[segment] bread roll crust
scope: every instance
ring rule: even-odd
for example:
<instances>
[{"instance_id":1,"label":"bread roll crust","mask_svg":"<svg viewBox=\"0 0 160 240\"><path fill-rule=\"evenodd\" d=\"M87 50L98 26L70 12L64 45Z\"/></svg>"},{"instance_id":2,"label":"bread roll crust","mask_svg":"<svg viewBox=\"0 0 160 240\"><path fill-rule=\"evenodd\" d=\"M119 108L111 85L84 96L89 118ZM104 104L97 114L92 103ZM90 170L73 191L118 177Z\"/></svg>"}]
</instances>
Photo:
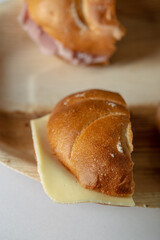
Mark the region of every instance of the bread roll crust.
<instances>
[{"instance_id":1,"label":"bread roll crust","mask_svg":"<svg viewBox=\"0 0 160 240\"><path fill-rule=\"evenodd\" d=\"M63 44L67 48L73 51L90 54L94 56L107 56L108 58L112 55L115 50L115 42L121 39L125 32L124 28L121 26L116 17L115 8L115 0L83 0L85 1L77 0L27 0L28 7L29 13L32 19L49 35Z\"/></svg>"},{"instance_id":2,"label":"bread roll crust","mask_svg":"<svg viewBox=\"0 0 160 240\"><path fill-rule=\"evenodd\" d=\"M125 102L119 94L100 90L87 90L89 91L80 92L69 96L60 101L53 110L47 125L48 135L48 139L54 154L58 157L58 158L76 177L80 183L82 185L86 188L98 191L113 196L128 196L132 195L134 190L133 172L133 164L130 154L133 148L132 143L132 133L130 121L130 116Z\"/></svg>"}]
</instances>

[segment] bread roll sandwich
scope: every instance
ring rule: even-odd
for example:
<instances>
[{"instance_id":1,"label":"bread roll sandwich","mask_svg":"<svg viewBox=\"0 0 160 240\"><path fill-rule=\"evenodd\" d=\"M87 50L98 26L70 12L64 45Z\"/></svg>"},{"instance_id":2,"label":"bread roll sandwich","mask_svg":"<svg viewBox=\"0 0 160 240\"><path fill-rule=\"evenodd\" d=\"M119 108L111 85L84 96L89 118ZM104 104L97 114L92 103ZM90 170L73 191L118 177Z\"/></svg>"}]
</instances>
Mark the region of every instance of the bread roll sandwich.
<instances>
[{"instance_id":1,"label":"bread roll sandwich","mask_svg":"<svg viewBox=\"0 0 160 240\"><path fill-rule=\"evenodd\" d=\"M117 93L94 89L76 93L66 97L59 102L54 108L51 114L42 117L31 121L31 126L34 149L37 162L37 167L43 187L48 196L56 202L61 203L75 203L90 202L122 206L135 206L132 196L134 191L133 168L133 163L131 159L131 153L133 149L132 142L132 134L129 111L125 102L121 96Z\"/></svg>"},{"instance_id":2,"label":"bread roll sandwich","mask_svg":"<svg viewBox=\"0 0 160 240\"><path fill-rule=\"evenodd\" d=\"M73 64L82 64L86 65L91 64L106 64L114 52L115 50L115 43L123 37L125 33L124 29L118 21L116 17L115 6L115 0L86 0L82 1L78 0L26 0L19 16L19 21L23 27L34 41L38 44L41 50L45 53L51 55L56 55L64 59Z\"/></svg>"},{"instance_id":3,"label":"bread roll sandwich","mask_svg":"<svg viewBox=\"0 0 160 240\"><path fill-rule=\"evenodd\" d=\"M89 90L82 92L76 93L65 98L56 105L51 114L47 125L48 135L48 140L54 154L61 162L77 179L81 185L85 188L103 193L110 196L123 197L132 196L134 190L133 171L133 163L131 159L131 153L133 149L132 142L132 134L129 111L123 98L117 93L100 90Z\"/></svg>"}]
</instances>

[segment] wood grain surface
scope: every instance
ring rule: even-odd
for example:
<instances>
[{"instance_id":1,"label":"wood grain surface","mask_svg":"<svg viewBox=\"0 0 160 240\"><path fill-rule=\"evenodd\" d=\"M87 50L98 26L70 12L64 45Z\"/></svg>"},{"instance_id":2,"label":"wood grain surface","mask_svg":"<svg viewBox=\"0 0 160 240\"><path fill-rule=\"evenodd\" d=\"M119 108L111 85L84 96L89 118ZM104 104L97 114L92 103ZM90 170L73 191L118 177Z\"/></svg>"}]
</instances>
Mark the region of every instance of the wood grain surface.
<instances>
[{"instance_id":1,"label":"wood grain surface","mask_svg":"<svg viewBox=\"0 0 160 240\"><path fill-rule=\"evenodd\" d=\"M134 136L134 151L132 155L134 163L134 176L136 187L134 197L135 202L136 206L149 207L160 207L160 135L159 135L156 123L156 106L132 106L130 109L131 113L131 117L132 125ZM18 171L23 174L35 179L39 181L39 176L37 170L36 162L34 158L30 126L29 120L43 115L46 113L35 113L28 114L19 112L15 112L11 113L1 112L0 115L0 162L11 168Z\"/></svg>"}]
</instances>

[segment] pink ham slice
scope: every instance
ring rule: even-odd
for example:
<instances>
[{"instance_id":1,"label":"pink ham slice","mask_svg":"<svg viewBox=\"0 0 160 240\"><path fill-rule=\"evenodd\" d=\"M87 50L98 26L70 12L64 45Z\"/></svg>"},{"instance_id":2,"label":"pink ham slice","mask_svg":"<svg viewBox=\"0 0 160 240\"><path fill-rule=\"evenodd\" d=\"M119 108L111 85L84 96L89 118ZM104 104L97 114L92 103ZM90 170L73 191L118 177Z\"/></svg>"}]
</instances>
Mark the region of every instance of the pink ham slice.
<instances>
[{"instance_id":1,"label":"pink ham slice","mask_svg":"<svg viewBox=\"0 0 160 240\"><path fill-rule=\"evenodd\" d=\"M109 58L109 56L95 56L88 54L80 52L76 52L66 48L58 41L54 39L50 36L30 18L26 2L23 6L19 16L18 19L20 23L23 28L29 35L38 45L40 49L44 54L49 55L57 55L72 63L73 64L86 64L84 65L93 64L97 64L102 62L106 62Z\"/></svg>"}]
</instances>

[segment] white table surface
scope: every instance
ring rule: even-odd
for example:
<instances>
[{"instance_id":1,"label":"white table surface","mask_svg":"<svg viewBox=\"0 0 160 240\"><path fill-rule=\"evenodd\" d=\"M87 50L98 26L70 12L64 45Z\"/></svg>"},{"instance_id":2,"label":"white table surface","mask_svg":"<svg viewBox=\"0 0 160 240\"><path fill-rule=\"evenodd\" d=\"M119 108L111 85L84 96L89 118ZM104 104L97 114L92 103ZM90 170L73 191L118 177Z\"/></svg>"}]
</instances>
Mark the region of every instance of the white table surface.
<instances>
[{"instance_id":1,"label":"white table surface","mask_svg":"<svg viewBox=\"0 0 160 240\"><path fill-rule=\"evenodd\" d=\"M100 240L104 239L111 240L119 239L128 240L160 240L160 209L132 208L106 206L95 204L85 204L65 205L57 204L51 201L45 194L40 183L28 178L1 165L0 166L0 239L3 240L42 240L51 240L59 240L63 239L68 240L77 240L81 239L86 240Z\"/></svg>"}]
</instances>

